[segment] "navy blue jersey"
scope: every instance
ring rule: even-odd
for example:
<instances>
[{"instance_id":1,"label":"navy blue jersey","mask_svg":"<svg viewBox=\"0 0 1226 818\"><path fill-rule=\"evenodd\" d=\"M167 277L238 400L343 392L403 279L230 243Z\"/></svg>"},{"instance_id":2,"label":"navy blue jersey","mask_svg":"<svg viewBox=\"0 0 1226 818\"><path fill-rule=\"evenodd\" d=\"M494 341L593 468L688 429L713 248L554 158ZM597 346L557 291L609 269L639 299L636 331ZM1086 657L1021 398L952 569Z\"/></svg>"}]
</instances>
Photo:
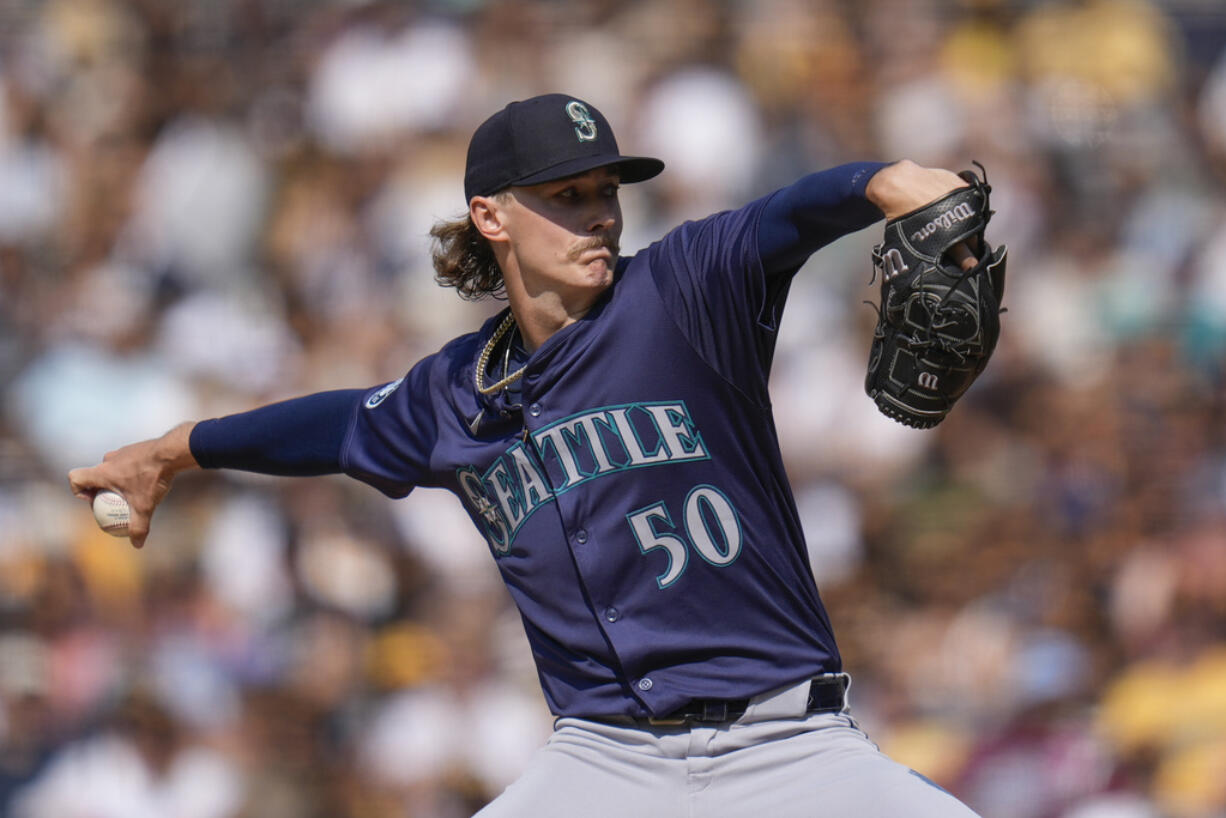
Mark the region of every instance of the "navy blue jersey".
<instances>
[{"instance_id":1,"label":"navy blue jersey","mask_svg":"<svg viewBox=\"0 0 1226 818\"><path fill-rule=\"evenodd\" d=\"M617 266L615 283L582 319L556 333L529 357L520 390L482 397L474 387L477 359L505 313L417 364L401 381L370 392L347 431L340 460L345 472L395 497L418 485L448 488L459 497L486 539L523 619L548 704L558 716L664 715L695 697L742 698L841 667L832 631L809 568L805 542L782 462L768 394L768 374L789 276L765 276L759 255L757 223L766 199L683 226Z\"/></svg>"}]
</instances>

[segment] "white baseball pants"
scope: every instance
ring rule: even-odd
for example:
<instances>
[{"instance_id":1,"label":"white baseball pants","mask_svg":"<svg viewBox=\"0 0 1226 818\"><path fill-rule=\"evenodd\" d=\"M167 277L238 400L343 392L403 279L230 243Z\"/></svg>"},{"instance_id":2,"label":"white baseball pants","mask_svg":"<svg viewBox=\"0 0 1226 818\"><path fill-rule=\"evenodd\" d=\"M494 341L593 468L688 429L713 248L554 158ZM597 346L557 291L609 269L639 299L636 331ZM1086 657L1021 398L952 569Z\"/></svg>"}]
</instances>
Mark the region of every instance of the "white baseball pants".
<instances>
[{"instance_id":1,"label":"white baseball pants","mask_svg":"<svg viewBox=\"0 0 1226 818\"><path fill-rule=\"evenodd\" d=\"M478 814L477 818L808 818L976 818L976 814L944 790L882 754L845 712L804 715L807 682L754 698L745 714L734 723L709 726L647 728L569 718L558 719L553 736L534 756L524 774Z\"/></svg>"}]
</instances>

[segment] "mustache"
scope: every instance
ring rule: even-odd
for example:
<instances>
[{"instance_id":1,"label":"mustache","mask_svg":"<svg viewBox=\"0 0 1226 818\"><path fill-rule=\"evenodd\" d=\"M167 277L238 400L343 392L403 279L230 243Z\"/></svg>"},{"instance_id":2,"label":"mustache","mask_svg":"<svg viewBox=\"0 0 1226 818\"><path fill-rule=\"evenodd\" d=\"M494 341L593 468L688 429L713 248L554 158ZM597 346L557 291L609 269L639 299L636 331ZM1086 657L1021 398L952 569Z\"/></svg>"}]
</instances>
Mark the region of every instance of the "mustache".
<instances>
[{"instance_id":1,"label":"mustache","mask_svg":"<svg viewBox=\"0 0 1226 818\"><path fill-rule=\"evenodd\" d=\"M568 261L577 262L584 253L594 249L608 248L614 257L619 254L619 243L610 237L600 236L594 236L578 242L567 252Z\"/></svg>"}]
</instances>

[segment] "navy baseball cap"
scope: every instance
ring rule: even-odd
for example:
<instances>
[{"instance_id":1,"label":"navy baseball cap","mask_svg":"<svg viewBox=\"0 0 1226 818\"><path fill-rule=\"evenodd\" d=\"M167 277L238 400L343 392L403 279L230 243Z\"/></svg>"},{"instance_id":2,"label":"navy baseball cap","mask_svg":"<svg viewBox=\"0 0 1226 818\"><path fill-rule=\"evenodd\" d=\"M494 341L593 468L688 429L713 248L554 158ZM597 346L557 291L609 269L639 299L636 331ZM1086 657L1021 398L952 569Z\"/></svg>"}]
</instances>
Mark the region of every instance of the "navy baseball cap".
<instances>
[{"instance_id":1,"label":"navy baseball cap","mask_svg":"<svg viewBox=\"0 0 1226 818\"><path fill-rule=\"evenodd\" d=\"M651 179L663 170L664 162L653 158L621 155L612 130L604 116L593 106L577 98L561 94L549 94L511 103L481 124L474 133L469 145L464 185L466 198L491 195L513 185L531 185L568 177L601 167L617 165L622 182L633 183Z\"/></svg>"}]
</instances>

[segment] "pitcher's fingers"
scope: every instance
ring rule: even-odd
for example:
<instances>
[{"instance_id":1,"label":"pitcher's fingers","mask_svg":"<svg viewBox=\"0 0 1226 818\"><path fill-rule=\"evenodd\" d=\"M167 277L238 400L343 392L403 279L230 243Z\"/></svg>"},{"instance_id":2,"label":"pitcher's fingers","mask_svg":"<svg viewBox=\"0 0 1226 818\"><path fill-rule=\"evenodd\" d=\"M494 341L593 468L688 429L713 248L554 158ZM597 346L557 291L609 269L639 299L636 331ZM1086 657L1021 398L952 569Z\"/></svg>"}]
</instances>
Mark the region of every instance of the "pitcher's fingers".
<instances>
[{"instance_id":1,"label":"pitcher's fingers","mask_svg":"<svg viewBox=\"0 0 1226 818\"><path fill-rule=\"evenodd\" d=\"M952 247L949 251L950 256L957 265L964 271L974 268L978 263L978 259L970 250L965 242L960 242Z\"/></svg>"},{"instance_id":2,"label":"pitcher's fingers","mask_svg":"<svg viewBox=\"0 0 1226 818\"><path fill-rule=\"evenodd\" d=\"M134 548L139 549L143 547L149 533L150 527L150 515L132 509L130 513L129 526L129 539Z\"/></svg>"},{"instance_id":3,"label":"pitcher's fingers","mask_svg":"<svg viewBox=\"0 0 1226 818\"><path fill-rule=\"evenodd\" d=\"M70 488L75 497L92 502L94 496L103 486L97 482L96 471L95 467L82 467L71 470L68 474Z\"/></svg>"}]
</instances>

